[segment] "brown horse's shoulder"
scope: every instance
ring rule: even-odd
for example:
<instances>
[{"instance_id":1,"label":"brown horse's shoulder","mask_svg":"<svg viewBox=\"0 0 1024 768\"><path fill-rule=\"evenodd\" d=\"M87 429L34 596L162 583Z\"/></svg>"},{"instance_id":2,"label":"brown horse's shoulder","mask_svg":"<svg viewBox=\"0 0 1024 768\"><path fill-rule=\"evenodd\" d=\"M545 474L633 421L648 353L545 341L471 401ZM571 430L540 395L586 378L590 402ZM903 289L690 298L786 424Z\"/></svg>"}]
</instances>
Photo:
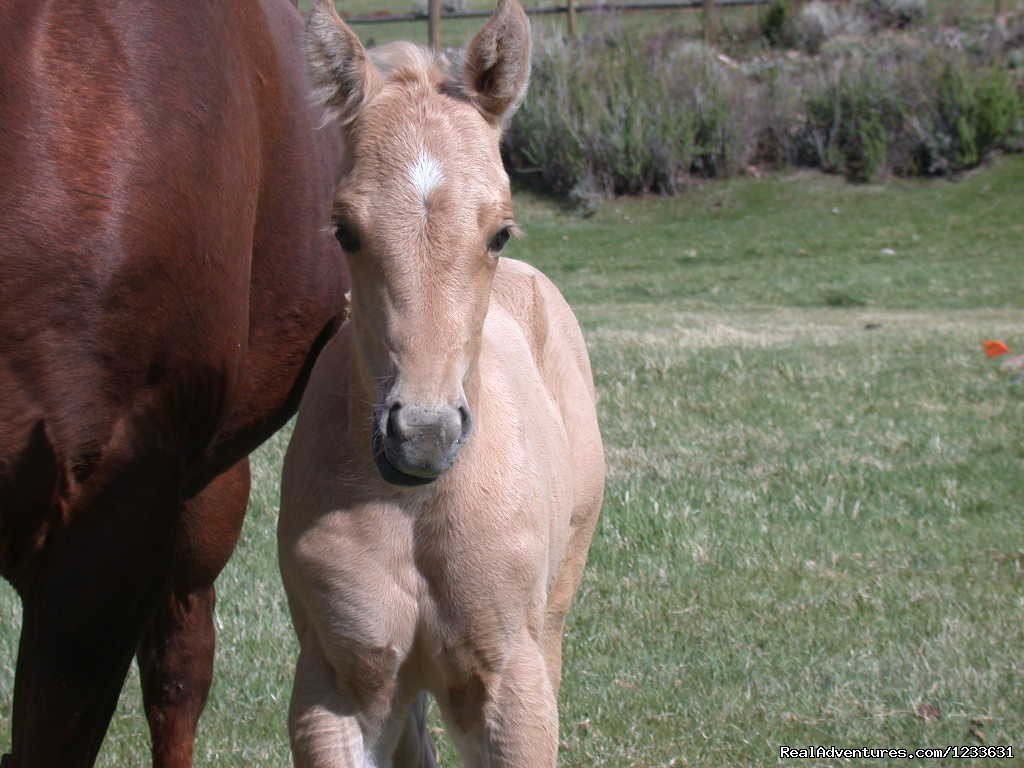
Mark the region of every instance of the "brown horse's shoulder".
<instances>
[{"instance_id":1,"label":"brown horse's shoulder","mask_svg":"<svg viewBox=\"0 0 1024 768\"><path fill-rule=\"evenodd\" d=\"M0 320L0 392L30 381L29 403L38 403L58 455L71 466L91 468L117 422L126 422L139 437L130 452L140 455L159 449L173 453L191 492L249 452L293 414L316 353L334 330L344 290L344 269L337 244L326 231L337 156L331 131L317 132L299 40L303 23L294 7L280 0L226 0L222 3L104 2L49 3L11 0L13 25L0 24L0 76L6 93L0 108ZM8 439L0 431L0 459L20 451L23 434Z\"/></svg>"}]
</instances>

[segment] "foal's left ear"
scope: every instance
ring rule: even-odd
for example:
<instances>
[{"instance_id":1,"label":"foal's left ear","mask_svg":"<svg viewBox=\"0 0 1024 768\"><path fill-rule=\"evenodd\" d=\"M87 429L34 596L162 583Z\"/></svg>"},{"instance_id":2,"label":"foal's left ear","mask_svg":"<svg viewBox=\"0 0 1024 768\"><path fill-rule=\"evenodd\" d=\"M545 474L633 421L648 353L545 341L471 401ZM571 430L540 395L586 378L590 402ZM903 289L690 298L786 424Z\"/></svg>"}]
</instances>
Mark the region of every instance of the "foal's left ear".
<instances>
[{"instance_id":1,"label":"foal's left ear","mask_svg":"<svg viewBox=\"0 0 1024 768\"><path fill-rule=\"evenodd\" d=\"M530 73L531 41L529 20L518 0L498 0L498 8L470 44L465 57L464 86L467 94L489 122L499 125L512 115L526 94Z\"/></svg>"}]
</instances>

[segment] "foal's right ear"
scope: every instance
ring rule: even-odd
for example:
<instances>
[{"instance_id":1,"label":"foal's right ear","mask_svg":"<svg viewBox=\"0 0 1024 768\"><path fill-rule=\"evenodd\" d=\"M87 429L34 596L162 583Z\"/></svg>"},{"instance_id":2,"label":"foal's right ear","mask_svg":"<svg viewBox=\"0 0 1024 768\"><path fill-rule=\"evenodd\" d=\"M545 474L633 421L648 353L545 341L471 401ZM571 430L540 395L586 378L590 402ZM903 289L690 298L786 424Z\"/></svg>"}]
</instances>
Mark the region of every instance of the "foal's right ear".
<instances>
[{"instance_id":1,"label":"foal's right ear","mask_svg":"<svg viewBox=\"0 0 1024 768\"><path fill-rule=\"evenodd\" d=\"M491 122L499 125L509 119L525 96L530 76L531 38L529 20L518 0L499 0L495 12L469 45L465 58L464 89L483 115Z\"/></svg>"},{"instance_id":2,"label":"foal's right ear","mask_svg":"<svg viewBox=\"0 0 1024 768\"><path fill-rule=\"evenodd\" d=\"M333 0L317 0L306 24L305 45L307 62L311 76L314 98L325 108L327 120L338 119L343 126L353 121L365 102L377 88L379 77L356 33L340 18L335 9Z\"/></svg>"}]
</instances>

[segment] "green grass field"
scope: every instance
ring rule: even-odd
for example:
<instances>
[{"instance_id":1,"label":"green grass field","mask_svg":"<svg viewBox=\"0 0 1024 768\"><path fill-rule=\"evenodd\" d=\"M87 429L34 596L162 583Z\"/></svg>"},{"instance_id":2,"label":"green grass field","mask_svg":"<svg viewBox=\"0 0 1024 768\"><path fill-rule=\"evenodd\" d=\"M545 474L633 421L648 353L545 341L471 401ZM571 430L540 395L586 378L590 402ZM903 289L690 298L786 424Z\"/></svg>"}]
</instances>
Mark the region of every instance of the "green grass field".
<instances>
[{"instance_id":1,"label":"green grass field","mask_svg":"<svg viewBox=\"0 0 1024 768\"><path fill-rule=\"evenodd\" d=\"M1024 352L1024 158L1014 157L955 181L856 186L818 174L715 182L670 199L613 201L591 219L578 219L547 200L520 194L517 213L528 236L509 251L547 270L575 307L588 337L600 395L600 412L610 471L604 512L567 636L561 764L572 768L777 765L779 745L926 747L978 743L1015 746L1017 759L992 764L1024 766L1024 385L982 354L980 341L995 337ZM285 712L296 650L277 573L274 542L278 471L287 436L280 434L258 452L251 508L239 550L220 581L218 674L197 747L199 766L287 766ZM102 753L101 766L145 765L148 746L134 671ZM0 589L0 744L7 744L18 611L7 586Z\"/></svg>"}]
</instances>

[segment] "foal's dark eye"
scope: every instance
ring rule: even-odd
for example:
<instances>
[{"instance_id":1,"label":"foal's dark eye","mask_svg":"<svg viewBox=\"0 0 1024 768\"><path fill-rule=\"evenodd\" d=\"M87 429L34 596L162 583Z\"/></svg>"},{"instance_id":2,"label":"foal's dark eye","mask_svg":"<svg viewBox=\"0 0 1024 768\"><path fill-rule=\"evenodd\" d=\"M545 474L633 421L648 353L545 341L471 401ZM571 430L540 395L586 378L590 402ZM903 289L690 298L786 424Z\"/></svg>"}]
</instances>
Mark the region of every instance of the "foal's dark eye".
<instances>
[{"instance_id":1,"label":"foal's dark eye","mask_svg":"<svg viewBox=\"0 0 1024 768\"><path fill-rule=\"evenodd\" d=\"M347 223L338 220L335 224L335 236L344 251L351 253L359 250L360 246L360 241L358 236Z\"/></svg>"},{"instance_id":2,"label":"foal's dark eye","mask_svg":"<svg viewBox=\"0 0 1024 768\"><path fill-rule=\"evenodd\" d=\"M511 237L511 227L505 227L496 234L494 236L488 244L488 250L492 253L496 254L501 252Z\"/></svg>"}]
</instances>

